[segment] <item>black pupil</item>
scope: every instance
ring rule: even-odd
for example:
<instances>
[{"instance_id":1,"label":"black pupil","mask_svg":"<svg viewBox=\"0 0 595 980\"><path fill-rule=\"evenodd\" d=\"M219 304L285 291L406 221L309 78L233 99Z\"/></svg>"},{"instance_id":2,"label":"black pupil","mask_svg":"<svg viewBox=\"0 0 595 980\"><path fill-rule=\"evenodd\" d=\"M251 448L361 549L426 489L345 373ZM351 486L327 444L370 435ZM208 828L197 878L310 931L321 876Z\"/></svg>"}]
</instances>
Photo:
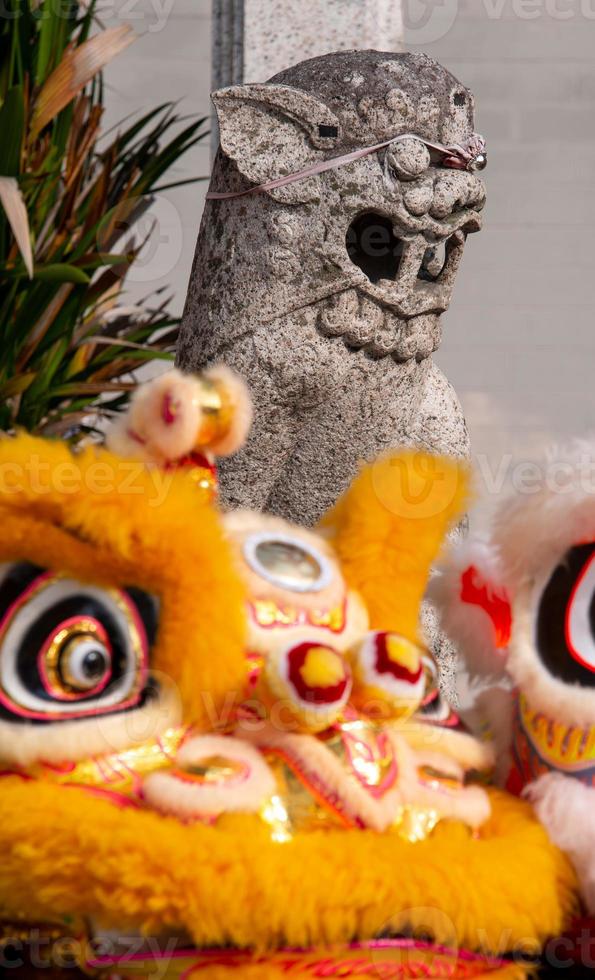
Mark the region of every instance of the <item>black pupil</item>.
<instances>
[{"instance_id":1,"label":"black pupil","mask_svg":"<svg viewBox=\"0 0 595 980\"><path fill-rule=\"evenodd\" d=\"M99 679L104 673L106 665L106 658L103 650L98 648L93 650L88 651L84 657L81 665L83 674L87 679L92 680Z\"/></svg>"}]
</instances>

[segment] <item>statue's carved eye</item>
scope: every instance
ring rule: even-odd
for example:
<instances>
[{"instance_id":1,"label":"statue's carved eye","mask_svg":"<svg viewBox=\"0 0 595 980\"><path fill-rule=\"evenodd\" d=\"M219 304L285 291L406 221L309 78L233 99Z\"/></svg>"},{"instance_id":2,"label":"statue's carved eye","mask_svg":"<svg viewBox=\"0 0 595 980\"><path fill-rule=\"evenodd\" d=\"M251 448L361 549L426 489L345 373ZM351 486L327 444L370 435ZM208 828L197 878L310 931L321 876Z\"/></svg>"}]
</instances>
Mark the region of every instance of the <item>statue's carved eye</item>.
<instances>
[{"instance_id":1,"label":"statue's carved eye","mask_svg":"<svg viewBox=\"0 0 595 980\"><path fill-rule=\"evenodd\" d=\"M258 532L249 536L244 543L243 550L245 559L251 570L273 585L291 591L301 593L322 591L328 586L333 576L333 571L329 560L320 552L308 543L295 536L273 532Z\"/></svg>"},{"instance_id":2,"label":"statue's carved eye","mask_svg":"<svg viewBox=\"0 0 595 980\"><path fill-rule=\"evenodd\" d=\"M446 242L443 241L428 247L425 252L423 257L421 266L418 273L418 279L430 282L434 282L438 280L445 266L447 257Z\"/></svg>"},{"instance_id":3,"label":"statue's carved eye","mask_svg":"<svg viewBox=\"0 0 595 980\"><path fill-rule=\"evenodd\" d=\"M564 559L554 570L541 594L538 604L536 619L536 645L541 660L553 676L569 684L578 684L585 687L595 687L595 543L574 546L567 553Z\"/></svg>"},{"instance_id":4,"label":"statue's carved eye","mask_svg":"<svg viewBox=\"0 0 595 980\"><path fill-rule=\"evenodd\" d=\"M138 590L102 588L41 569L26 563L3 567L0 581L0 714L13 720L56 721L86 717L125 709L138 705L148 684L148 652L156 627L156 605L150 597Z\"/></svg>"}]
</instances>

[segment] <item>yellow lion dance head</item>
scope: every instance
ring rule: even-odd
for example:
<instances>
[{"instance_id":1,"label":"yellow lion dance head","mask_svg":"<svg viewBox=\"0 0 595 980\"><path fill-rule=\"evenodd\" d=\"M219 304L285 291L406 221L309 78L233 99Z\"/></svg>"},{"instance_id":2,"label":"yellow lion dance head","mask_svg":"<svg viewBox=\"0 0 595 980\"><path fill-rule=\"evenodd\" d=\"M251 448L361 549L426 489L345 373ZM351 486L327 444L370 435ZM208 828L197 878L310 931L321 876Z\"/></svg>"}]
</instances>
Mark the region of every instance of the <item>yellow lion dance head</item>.
<instances>
[{"instance_id":1,"label":"yellow lion dance head","mask_svg":"<svg viewBox=\"0 0 595 980\"><path fill-rule=\"evenodd\" d=\"M61 932L85 922L92 931L171 938L191 951L198 975L215 980L241 965L245 976L282 976L279 949L358 949L375 970L371 944L380 936L423 933L438 942L497 952L529 937L536 943L559 928L572 904L573 873L523 803L466 784L466 772L486 764L486 751L469 738L423 719L429 703L436 708L436 687L418 633L419 608L432 560L465 501L467 478L460 464L405 451L366 467L318 530L310 532L261 515L220 515L210 495L185 473L93 448L74 453L62 444L21 435L0 441L0 841L0 909L6 936L14 936L15 924L42 923ZM430 812L425 834L414 833L411 822ZM112 970L108 956L94 964ZM517 853L528 871L519 875Z\"/></svg>"}]
</instances>

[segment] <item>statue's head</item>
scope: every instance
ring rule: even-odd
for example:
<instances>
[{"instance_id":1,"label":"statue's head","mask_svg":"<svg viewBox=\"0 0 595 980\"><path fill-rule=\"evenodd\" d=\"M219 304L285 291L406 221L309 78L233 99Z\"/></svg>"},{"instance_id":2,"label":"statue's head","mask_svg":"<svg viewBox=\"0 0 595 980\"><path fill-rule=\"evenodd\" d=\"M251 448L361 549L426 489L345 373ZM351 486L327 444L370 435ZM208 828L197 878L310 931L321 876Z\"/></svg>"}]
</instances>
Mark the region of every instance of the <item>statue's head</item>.
<instances>
[{"instance_id":1,"label":"statue's head","mask_svg":"<svg viewBox=\"0 0 595 980\"><path fill-rule=\"evenodd\" d=\"M256 251L263 281L275 292L279 315L316 303L319 330L377 355L392 353L403 359L427 356L439 341L438 317L447 309L467 234L480 229L485 192L477 173L486 164L484 141L474 133L473 94L437 63L424 54L393 54L371 51L350 51L321 56L288 69L264 84L250 84L223 89L213 94L220 127L221 148L211 189L211 216L237 238L234 262L240 262L241 238L246 235L254 259ZM340 159L359 150L369 150L355 159ZM285 176L291 178L280 186L267 186Z\"/></svg>"}]
</instances>

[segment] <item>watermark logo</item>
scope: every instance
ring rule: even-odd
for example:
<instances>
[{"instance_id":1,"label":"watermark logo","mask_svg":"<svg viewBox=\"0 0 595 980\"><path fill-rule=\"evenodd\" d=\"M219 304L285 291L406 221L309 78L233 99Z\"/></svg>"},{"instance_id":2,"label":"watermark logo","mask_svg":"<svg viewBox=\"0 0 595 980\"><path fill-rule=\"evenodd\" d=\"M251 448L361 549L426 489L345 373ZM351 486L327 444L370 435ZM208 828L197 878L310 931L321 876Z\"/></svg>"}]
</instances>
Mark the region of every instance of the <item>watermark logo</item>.
<instances>
[{"instance_id":1,"label":"watermark logo","mask_svg":"<svg viewBox=\"0 0 595 980\"><path fill-rule=\"evenodd\" d=\"M566 22L579 19L595 21L595 0L481 0L473 5L473 12L477 19L484 19L491 23L507 19L514 19L525 22L547 18L559 22ZM442 39L447 36L454 26L460 13L459 0L403 0L402 15L403 19L405 42L407 46L422 47Z\"/></svg>"},{"instance_id":2,"label":"watermark logo","mask_svg":"<svg viewBox=\"0 0 595 980\"><path fill-rule=\"evenodd\" d=\"M405 35L405 40L408 45L423 46L436 41L446 36L454 25L458 14L459 6L458 0L403 0L402 13Z\"/></svg>"},{"instance_id":3,"label":"watermark logo","mask_svg":"<svg viewBox=\"0 0 595 980\"><path fill-rule=\"evenodd\" d=\"M176 267L181 257L183 245L183 232L180 214L173 204L163 195L152 195L145 197L135 197L126 199L106 214L101 223L97 237L98 251L109 264L111 255L124 249L130 253L129 262L122 271L128 282L151 283L168 276Z\"/></svg>"},{"instance_id":4,"label":"watermark logo","mask_svg":"<svg viewBox=\"0 0 595 980\"><path fill-rule=\"evenodd\" d=\"M123 21L139 27L144 27L148 33L158 33L166 27L174 6L175 0L138 0L98 0L93 13L102 21ZM51 17L69 19L72 15L72 0L43 0L43 2L29 3L26 15L38 21L46 20ZM17 0L0 0L0 20L15 20L24 14L25 6ZM89 7L89 0L80 6Z\"/></svg>"},{"instance_id":5,"label":"watermark logo","mask_svg":"<svg viewBox=\"0 0 595 980\"><path fill-rule=\"evenodd\" d=\"M126 496L134 495L147 501L149 507L158 507L165 503L174 483L174 472L155 467L146 467L141 460L100 457L81 467L75 458L54 463L33 452L26 461L7 460L0 463L0 495L9 499L33 494L41 498L59 495L64 497L86 495L102 497L116 494Z\"/></svg>"},{"instance_id":6,"label":"watermark logo","mask_svg":"<svg viewBox=\"0 0 595 980\"><path fill-rule=\"evenodd\" d=\"M387 461L384 457L372 465L372 482L377 499L389 512L403 519L428 520L446 512L461 490L461 483L465 478L464 472L455 465L452 460L432 456L419 452L410 457L397 456Z\"/></svg>"}]
</instances>

